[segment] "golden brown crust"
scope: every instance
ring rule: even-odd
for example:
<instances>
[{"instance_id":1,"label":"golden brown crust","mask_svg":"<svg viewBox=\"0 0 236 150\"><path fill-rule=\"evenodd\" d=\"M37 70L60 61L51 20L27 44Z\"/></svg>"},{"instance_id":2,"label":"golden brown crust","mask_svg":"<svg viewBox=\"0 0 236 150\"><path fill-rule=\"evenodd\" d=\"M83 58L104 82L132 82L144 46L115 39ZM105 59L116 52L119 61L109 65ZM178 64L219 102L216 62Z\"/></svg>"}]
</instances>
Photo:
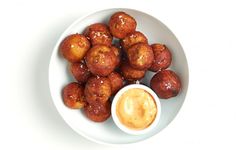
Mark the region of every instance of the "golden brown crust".
<instances>
[{"instance_id":1,"label":"golden brown crust","mask_svg":"<svg viewBox=\"0 0 236 150\"><path fill-rule=\"evenodd\" d=\"M122 39L128 34L134 31L135 31L137 24L134 18L124 12L116 12L118 13L114 13L111 17L109 21L109 28L111 33L114 37Z\"/></svg>"},{"instance_id":2,"label":"golden brown crust","mask_svg":"<svg viewBox=\"0 0 236 150\"><path fill-rule=\"evenodd\" d=\"M127 50L127 55L129 62L132 67L137 69L144 70L148 69L152 64L154 59L154 55L152 49L148 44L142 43L138 43L134 45Z\"/></svg>"},{"instance_id":3,"label":"golden brown crust","mask_svg":"<svg viewBox=\"0 0 236 150\"><path fill-rule=\"evenodd\" d=\"M92 103L96 102L105 103L110 98L111 94L111 84L109 79L105 77L97 77L94 76L89 78L85 86L85 88L84 92L86 100L88 103Z\"/></svg>"},{"instance_id":4,"label":"golden brown crust","mask_svg":"<svg viewBox=\"0 0 236 150\"><path fill-rule=\"evenodd\" d=\"M165 45L161 44L157 44L159 43L151 45L154 55L154 60L152 65L149 69L149 70L154 72L162 70L168 68L170 65L172 60L172 56L170 51Z\"/></svg>"},{"instance_id":5,"label":"golden brown crust","mask_svg":"<svg viewBox=\"0 0 236 150\"><path fill-rule=\"evenodd\" d=\"M91 75L90 70L89 72L88 68L85 63L81 62L77 62L75 63L71 63L69 67L71 72L73 76L79 83L83 83L87 82L88 79Z\"/></svg>"},{"instance_id":6,"label":"golden brown crust","mask_svg":"<svg viewBox=\"0 0 236 150\"><path fill-rule=\"evenodd\" d=\"M107 76L108 75L115 69L117 61L117 58L113 51L112 52L111 48L104 45L96 45L90 49L87 53L85 59L87 66L91 72L95 75L103 76Z\"/></svg>"},{"instance_id":7,"label":"golden brown crust","mask_svg":"<svg viewBox=\"0 0 236 150\"><path fill-rule=\"evenodd\" d=\"M86 103L84 95L84 88L82 86L75 82L73 82L69 84L64 87L63 90L62 95L64 104L68 107L74 109L78 109L83 107L87 104Z\"/></svg>"},{"instance_id":8,"label":"golden brown crust","mask_svg":"<svg viewBox=\"0 0 236 150\"><path fill-rule=\"evenodd\" d=\"M179 78L176 73L170 70L162 70L154 75L151 80L150 84L152 89L155 91L159 98L166 99L177 96L180 91L181 87L181 82Z\"/></svg>"},{"instance_id":9,"label":"golden brown crust","mask_svg":"<svg viewBox=\"0 0 236 150\"><path fill-rule=\"evenodd\" d=\"M111 82L111 87L112 95L116 94L118 90L120 90L123 86L123 82L124 82L122 77L119 73L115 72L112 72L108 77L108 78Z\"/></svg>"},{"instance_id":10,"label":"golden brown crust","mask_svg":"<svg viewBox=\"0 0 236 150\"><path fill-rule=\"evenodd\" d=\"M84 35L88 38L92 45L101 44L108 46L111 46L112 42L112 36L109 31L109 29L107 25L102 23L97 23L93 24L87 27L84 33Z\"/></svg>"},{"instance_id":11,"label":"golden brown crust","mask_svg":"<svg viewBox=\"0 0 236 150\"><path fill-rule=\"evenodd\" d=\"M113 51L116 56L116 67L119 67L120 65L122 53L121 55L121 49L120 49L113 45L112 47L111 45L111 50Z\"/></svg>"},{"instance_id":12,"label":"golden brown crust","mask_svg":"<svg viewBox=\"0 0 236 150\"><path fill-rule=\"evenodd\" d=\"M133 81L142 79L145 75L145 72L147 71L143 70L139 70L131 67L128 62L123 62L120 67L121 71L122 74L125 79L129 81Z\"/></svg>"},{"instance_id":13,"label":"golden brown crust","mask_svg":"<svg viewBox=\"0 0 236 150\"><path fill-rule=\"evenodd\" d=\"M78 34L74 34L67 36L61 43L59 48L61 53L65 59L66 59L70 62L77 62L81 61L90 47L90 43L84 35Z\"/></svg>"},{"instance_id":14,"label":"golden brown crust","mask_svg":"<svg viewBox=\"0 0 236 150\"><path fill-rule=\"evenodd\" d=\"M100 102L90 104L85 107L84 111L87 117L91 120L95 122L102 122L106 120L110 117L111 113L111 103L112 102L108 101L105 103L98 103Z\"/></svg>"},{"instance_id":15,"label":"golden brown crust","mask_svg":"<svg viewBox=\"0 0 236 150\"><path fill-rule=\"evenodd\" d=\"M131 84L139 84L141 79L144 78L147 70L157 72L152 78L150 82L150 86L157 94L160 98L167 99L178 95L181 89L181 82L178 76L172 70L164 70L169 67L172 60L172 56L170 50L164 45L157 43L149 46L147 37L141 31L136 31L137 23L133 17L123 12L116 12L111 16L107 25L103 23L95 23L90 25L84 30L83 34L72 34L66 37L60 44L59 49L64 58L70 62L69 67L71 73L78 82L72 82L65 86L62 91L62 96L64 104L68 107L74 109L83 108L85 115L91 120L95 122L102 122L108 119L111 114L111 103L110 99L124 86Z\"/></svg>"},{"instance_id":16,"label":"golden brown crust","mask_svg":"<svg viewBox=\"0 0 236 150\"><path fill-rule=\"evenodd\" d=\"M148 40L144 34L138 31L134 31L134 32L128 34L125 38L121 40L121 45L125 51L129 48L135 44L140 43L148 43Z\"/></svg>"}]
</instances>

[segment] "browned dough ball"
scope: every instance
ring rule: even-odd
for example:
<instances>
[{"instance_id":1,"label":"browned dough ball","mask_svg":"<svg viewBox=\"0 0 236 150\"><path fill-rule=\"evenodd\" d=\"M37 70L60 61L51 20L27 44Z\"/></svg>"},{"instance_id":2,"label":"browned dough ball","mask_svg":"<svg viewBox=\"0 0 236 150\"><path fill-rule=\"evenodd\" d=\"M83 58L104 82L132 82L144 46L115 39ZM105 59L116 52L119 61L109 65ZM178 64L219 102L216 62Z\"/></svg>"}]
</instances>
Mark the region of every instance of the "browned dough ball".
<instances>
[{"instance_id":1,"label":"browned dough ball","mask_svg":"<svg viewBox=\"0 0 236 150\"><path fill-rule=\"evenodd\" d=\"M123 86L123 80L122 76L118 73L116 72L112 72L109 76L108 74L108 79L110 79L111 83L111 85L112 95L116 94L118 90L120 90Z\"/></svg>"},{"instance_id":2,"label":"browned dough ball","mask_svg":"<svg viewBox=\"0 0 236 150\"><path fill-rule=\"evenodd\" d=\"M109 79L105 77L96 77L94 76L89 78L85 86L85 90L84 92L86 100L88 103L92 103L97 102L97 101L101 103L105 103L110 98L112 89L111 88L111 84Z\"/></svg>"},{"instance_id":3,"label":"browned dough ball","mask_svg":"<svg viewBox=\"0 0 236 150\"><path fill-rule=\"evenodd\" d=\"M162 70L154 75L151 80L150 84L152 89L155 91L159 98L166 99L177 96L180 91L181 87L181 82L178 76L173 71L169 70Z\"/></svg>"},{"instance_id":4,"label":"browned dough ball","mask_svg":"<svg viewBox=\"0 0 236 150\"><path fill-rule=\"evenodd\" d=\"M134 81L142 79L145 75L145 72L147 71L143 70L139 70L134 68L130 66L128 62L123 62L120 67L121 72L124 78L129 81Z\"/></svg>"},{"instance_id":5,"label":"browned dough ball","mask_svg":"<svg viewBox=\"0 0 236 150\"><path fill-rule=\"evenodd\" d=\"M115 68L117 63L117 57L111 48L104 45L96 45L90 49L87 53L85 59L87 66L91 72L95 75L102 76L106 76L110 74Z\"/></svg>"},{"instance_id":6,"label":"browned dough ball","mask_svg":"<svg viewBox=\"0 0 236 150\"><path fill-rule=\"evenodd\" d=\"M72 74L75 79L80 83L85 83L87 80L91 75L90 70L89 72L88 68L85 63L81 62L77 62L75 63L71 63L69 67Z\"/></svg>"},{"instance_id":7,"label":"browned dough ball","mask_svg":"<svg viewBox=\"0 0 236 150\"><path fill-rule=\"evenodd\" d=\"M140 43L148 43L148 40L144 34L138 31L135 31L129 34L123 39L121 41L121 45L125 51L129 48L135 44Z\"/></svg>"},{"instance_id":8,"label":"browned dough ball","mask_svg":"<svg viewBox=\"0 0 236 150\"><path fill-rule=\"evenodd\" d=\"M90 47L90 43L87 38L83 35L79 34L73 34L68 36L61 42L61 43L59 48L61 53L65 59L66 59L70 62L77 62L81 61Z\"/></svg>"},{"instance_id":9,"label":"browned dough ball","mask_svg":"<svg viewBox=\"0 0 236 150\"><path fill-rule=\"evenodd\" d=\"M137 69L144 70L148 69L152 64L154 59L154 55L152 49L148 44L142 43L138 43L134 45L127 50L127 55L129 62L132 67Z\"/></svg>"},{"instance_id":10,"label":"browned dough ball","mask_svg":"<svg viewBox=\"0 0 236 150\"><path fill-rule=\"evenodd\" d=\"M159 44L154 44L152 45L151 45L154 55L154 60L152 66L148 69L151 71L155 72L168 68L170 65L172 60L172 56L170 51L165 45Z\"/></svg>"},{"instance_id":11,"label":"browned dough ball","mask_svg":"<svg viewBox=\"0 0 236 150\"><path fill-rule=\"evenodd\" d=\"M90 41L92 45L101 44L108 46L111 46L112 42L112 37L109 31L109 29L107 25L102 23L97 23L93 24L87 27L84 33L84 34Z\"/></svg>"},{"instance_id":12,"label":"browned dough ball","mask_svg":"<svg viewBox=\"0 0 236 150\"><path fill-rule=\"evenodd\" d=\"M113 51L117 58L116 59L116 67L119 67L120 65L122 53L121 55L121 49L120 49L115 46L111 46L111 50Z\"/></svg>"},{"instance_id":13,"label":"browned dough ball","mask_svg":"<svg viewBox=\"0 0 236 150\"><path fill-rule=\"evenodd\" d=\"M63 90L62 95L64 104L68 107L74 109L78 109L84 107L86 104L84 93L84 88L82 86L75 82L73 82L69 84L64 87Z\"/></svg>"},{"instance_id":14,"label":"browned dough ball","mask_svg":"<svg viewBox=\"0 0 236 150\"><path fill-rule=\"evenodd\" d=\"M103 103L95 102L97 103L92 103L88 105L84 108L84 111L87 117L91 120L95 122L102 122L106 120L110 117L111 113L111 102L109 101L105 102L107 103Z\"/></svg>"},{"instance_id":15,"label":"browned dough ball","mask_svg":"<svg viewBox=\"0 0 236 150\"><path fill-rule=\"evenodd\" d=\"M109 28L111 33L114 37L122 39L126 37L127 35L128 34L134 31L135 31L137 24L134 18L124 12L118 12L114 13L111 17L109 21Z\"/></svg>"}]
</instances>

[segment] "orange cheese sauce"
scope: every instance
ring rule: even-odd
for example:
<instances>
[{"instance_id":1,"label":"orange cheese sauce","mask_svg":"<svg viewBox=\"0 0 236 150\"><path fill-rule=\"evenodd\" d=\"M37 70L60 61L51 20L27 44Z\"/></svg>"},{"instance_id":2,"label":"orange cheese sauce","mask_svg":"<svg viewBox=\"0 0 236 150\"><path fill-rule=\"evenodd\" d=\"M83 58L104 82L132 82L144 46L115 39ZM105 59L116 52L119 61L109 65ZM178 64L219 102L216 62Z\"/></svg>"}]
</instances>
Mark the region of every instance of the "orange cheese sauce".
<instances>
[{"instance_id":1,"label":"orange cheese sauce","mask_svg":"<svg viewBox=\"0 0 236 150\"><path fill-rule=\"evenodd\" d=\"M157 107L153 97L146 91L142 89L137 88L133 88L126 91L121 95L117 103L116 108L116 113L118 118L123 125L131 129L136 130L141 130L146 128L151 125L155 118L157 114Z\"/></svg>"}]
</instances>

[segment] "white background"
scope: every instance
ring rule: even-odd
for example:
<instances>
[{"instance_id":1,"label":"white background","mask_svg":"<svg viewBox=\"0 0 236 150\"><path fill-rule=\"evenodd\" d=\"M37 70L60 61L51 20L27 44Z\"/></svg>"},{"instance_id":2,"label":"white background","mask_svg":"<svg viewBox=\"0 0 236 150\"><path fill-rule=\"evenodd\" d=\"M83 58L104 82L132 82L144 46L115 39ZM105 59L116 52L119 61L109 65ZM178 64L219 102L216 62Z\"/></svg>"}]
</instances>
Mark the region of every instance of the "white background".
<instances>
[{"instance_id":1,"label":"white background","mask_svg":"<svg viewBox=\"0 0 236 150\"><path fill-rule=\"evenodd\" d=\"M236 55L236 5L233 1L225 0L220 1L214 0L199 0L195 1L185 0L167 0L163 1L151 0L109 0L105 1L101 0L91 1L92 0L56 1L34 1L26 0L16 1L18 0L0 1L0 63L1 67L0 80L1 101L0 106L0 149L32 149L36 150L49 149L65 150L82 149L141 149L167 149L171 150L176 149L190 150L209 149L236 149ZM157 135L143 142L126 146L113 147L96 144L85 139L70 129L58 114L52 102L49 91L48 84L48 66L51 53L56 42L62 32L76 19L92 11L112 7L123 7L139 9L155 16L170 28L175 34L184 48L188 60L190 72L190 81L189 90L184 104L180 112L172 123L165 129Z\"/></svg>"}]
</instances>

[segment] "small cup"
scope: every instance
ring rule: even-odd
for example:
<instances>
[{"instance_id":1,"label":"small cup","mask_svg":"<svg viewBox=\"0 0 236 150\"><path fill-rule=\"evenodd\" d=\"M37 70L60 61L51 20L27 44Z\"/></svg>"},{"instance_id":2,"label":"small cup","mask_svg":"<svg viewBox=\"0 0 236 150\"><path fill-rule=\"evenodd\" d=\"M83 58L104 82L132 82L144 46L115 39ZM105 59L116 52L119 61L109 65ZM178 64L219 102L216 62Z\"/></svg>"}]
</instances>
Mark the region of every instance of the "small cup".
<instances>
[{"instance_id":1,"label":"small cup","mask_svg":"<svg viewBox=\"0 0 236 150\"><path fill-rule=\"evenodd\" d=\"M119 91L115 96L112 103L111 114L112 112L112 117L116 125L123 131L129 134L136 135L144 134L150 131L154 128L156 128L160 119L161 113L161 105L160 101L158 97L153 90L148 87L144 85L138 84L132 84L127 86L126 86ZM120 99L123 93L131 89L141 89L149 93L152 97L156 105L157 111L157 113L154 119L150 125L145 128L140 130L132 129L126 126L120 121L118 116L117 115L116 111L117 107L117 103Z\"/></svg>"}]
</instances>

